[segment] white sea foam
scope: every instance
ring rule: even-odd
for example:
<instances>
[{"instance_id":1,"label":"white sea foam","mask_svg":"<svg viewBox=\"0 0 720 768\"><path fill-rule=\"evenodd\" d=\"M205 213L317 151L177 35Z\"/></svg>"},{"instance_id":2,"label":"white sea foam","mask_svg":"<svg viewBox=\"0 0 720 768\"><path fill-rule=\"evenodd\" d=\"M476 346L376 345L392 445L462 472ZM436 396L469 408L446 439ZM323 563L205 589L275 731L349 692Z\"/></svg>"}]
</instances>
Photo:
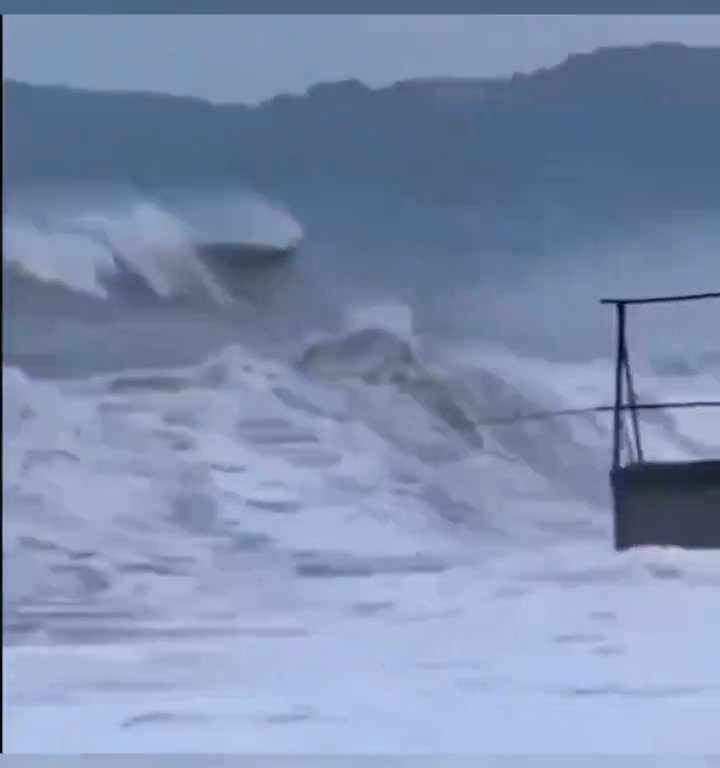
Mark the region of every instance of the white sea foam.
<instances>
[{"instance_id":1,"label":"white sea foam","mask_svg":"<svg viewBox=\"0 0 720 768\"><path fill-rule=\"evenodd\" d=\"M619 555L612 551L609 509L584 491L591 482L605 487L610 433L602 420L555 425L482 428L482 417L508 409L577 407L608 399L610 364L558 365L481 347L449 350L431 366L398 354L389 330L411 333L409 319L375 309L359 314L389 334L373 352L409 368L403 376L373 380L357 365L352 375L333 376L286 366L237 345L185 369L126 372L65 383L34 380L15 368L3 368L3 468L6 636L18 645L5 651L5 728L8 749L31 751L429 751L560 752L700 752L719 748L714 720L720 687L718 622L713 621L720 571L715 554L651 549ZM647 451L686 456L688 438L715 447L720 428L707 417L685 424L685 413L648 425ZM714 381L705 375L661 380L648 374L637 382L648 395L705 396ZM443 418L450 400L475 416L484 445L468 444L465 428ZM364 330L357 314L353 334ZM466 400L455 387L469 387Z\"/></svg>"},{"instance_id":2,"label":"white sea foam","mask_svg":"<svg viewBox=\"0 0 720 768\"><path fill-rule=\"evenodd\" d=\"M54 283L104 299L108 294L103 284L103 278L117 273L117 265L111 252L105 247L82 235L63 233L47 233L29 222L8 220L3 223L3 259L7 264L15 267L21 274L47 282Z\"/></svg>"},{"instance_id":3,"label":"white sea foam","mask_svg":"<svg viewBox=\"0 0 720 768\"><path fill-rule=\"evenodd\" d=\"M154 204L139 201L122 212L89 212L57 219L41 227L26 218L10 217L4 222L3 241L4 261L23 275L100 298L107 298L108 281L122 272L135 275L160 298L183 296L209 298L216 302L227 302L230 298L210 272L198 259L193 247L196 237L188 227Z\"/></svg>"},{"instance_id":4,"label":"white sea foam","mask_svg":"<svg viewBox=\"0 0 720 768\"><path fill-rule=\"evenodd\" d=\"M349 331L368 329L382 330L393 334L405 340L414 340L413 309L406 304L394 301L371 303L354 307L349 310L346 317L346 326Z\"/></svg>"}]
</instances>

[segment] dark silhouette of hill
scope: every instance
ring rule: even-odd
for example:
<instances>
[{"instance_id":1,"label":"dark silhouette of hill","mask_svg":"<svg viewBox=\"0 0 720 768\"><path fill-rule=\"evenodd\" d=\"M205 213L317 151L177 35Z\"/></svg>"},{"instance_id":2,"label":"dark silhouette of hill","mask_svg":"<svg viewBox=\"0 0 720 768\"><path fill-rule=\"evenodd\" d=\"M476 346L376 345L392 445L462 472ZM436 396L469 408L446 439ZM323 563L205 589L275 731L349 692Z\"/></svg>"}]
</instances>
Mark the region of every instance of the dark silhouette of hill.
<instances>
[{"instance_id":1,"label":"dark silhouette of hill","mask_svg":"<svg viewBox=\"0 0 720 768\"><path fill-rule=\"evenodd\" d=\"M667 43L635 48L609 48L570 57L559 66L505 79L430 79L401 82L384 89L371 89L356 81L317 85L301 96L280 96L255 107L213 104L196 99L133 93L104 93L4 82L5 182L47 179L120 179L150 186L201 180L235 180L292 202L307 198L331 200L348 193L372 201L379 208L396 211L398 205L471 207L488 222L495 217L537 216L539 211L571 211L588 216L665 215L679 212L720 210L720 48L694 48Z\"/></svg>"}]
</instances>

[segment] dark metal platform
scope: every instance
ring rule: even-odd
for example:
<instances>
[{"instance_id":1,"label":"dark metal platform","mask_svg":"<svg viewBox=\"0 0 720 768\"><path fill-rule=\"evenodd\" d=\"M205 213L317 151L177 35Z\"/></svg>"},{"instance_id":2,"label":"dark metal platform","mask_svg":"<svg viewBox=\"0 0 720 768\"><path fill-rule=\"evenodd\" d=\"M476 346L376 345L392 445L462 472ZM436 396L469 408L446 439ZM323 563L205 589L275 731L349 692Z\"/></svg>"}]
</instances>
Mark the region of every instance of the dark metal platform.
<instances>
[{"instance_id":1,"label":"dark metal platform","mask_svg":"<svg viewBox=\"0 0 720 768\"><path fill-rule=\"evenodd\" d=\"M614 469L611 475L615 507L615 542L618 549L646 545L675 546L690 549L720 549L720 459L694 462L637 463Z\"/></svg>"},{"instance_id":2,"label":"dark metal platform","mask_svg":"<svg viewBox=\"0 0 720 768\"><path fill-rule=\"evenodd\" d=\"M639 415L643 410L665 408L719 407L720 401L638 404L635 394L626 338L626 306L633 305L691 301L720 298L720 292L691 295L642 299L607 299L602 302L616 305L617 312L617 347L613 436L613 457L610 477L614 501L615 545L618 550L645 545L675 546L690 549L720 549L720 458L687 462L646 462L641 440ZM630 459L623 464L623 448ZM630 429L626 423L625 414L630 414Z\"/></svg>"}]
</instances>

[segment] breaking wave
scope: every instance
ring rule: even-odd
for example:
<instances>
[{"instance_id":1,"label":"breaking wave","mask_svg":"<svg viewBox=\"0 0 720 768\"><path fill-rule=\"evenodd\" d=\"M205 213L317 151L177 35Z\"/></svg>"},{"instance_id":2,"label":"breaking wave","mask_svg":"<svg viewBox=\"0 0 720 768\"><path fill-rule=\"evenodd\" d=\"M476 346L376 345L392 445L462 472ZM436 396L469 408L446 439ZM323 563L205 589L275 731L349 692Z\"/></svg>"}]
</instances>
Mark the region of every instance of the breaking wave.
<instances>
[{"instance_id":1,"label":"breaking wave","mask_svg":"<svg viewBox=\"0 0 720 768\"><path fill-rule=\"evenodd\" d=\"M652 579L672 566L679 579L713 581L717 572L666 554L612 553L608 474L611 418L602 412L538 421L512 420L525 414L596 406L610 401L611 362L588 351L583 328L574 336L581 353L564 362L512 344L552 302L539 290L524 317L510 292L477 278L477 296L450 284L424 292L380 290L344 284L335 268L342 254L307 253L320 267L306 283L282 266L293 287L270 302L266 268L219 270L197 244L229 242L225 235L171 213L169 206L138 200L118 210L86 206L77 214L40 218L13 212L4 221L3 479L6 637L72 640L109 627L114 638L126 623L159 618L198 627L200 616L231 621L241 613L312 610L325 600L346 599L321 581L366 578L379 604L391 600L392 575L414 576L462 568L502 570L509 554L516 578L574 581ZM677 346L667 358L638 360L635 385L642 400L714 399L719 385L716 348L696 356ZM656 413L643 414L644 450L658 459L695 458L718 451L718 413ZM257 305L241 300L240 283L256 286ZM263 238L276 247L271 212L263 225ZM298 232L281 216L277 231L295 237ZM548 335L567 322L565 306L562 319L542 329Z\"/></svg>"},{"instance_id":2,"label":"breaking wave","mask_svg":"<svg viewBox=\"0 0 720 768\"><path fill-rule=\"evenodd\" d=\"M377 308L369 315L361 308L348 319L348 330L306 344L289 363L267 358L241 345L232 345L200 364L176 368L128 371L62 382L39 381L8 365L3 368L3 490L7 586L5 596L7 627L22 635L52 630L50 605L84 606L89 615L220 615L229 610L269 610L292 599L303 603L305 579L437 570L486 559L508 547L585 546L610 537L606 475L610 434L608 417L597 413L573 420L488 426L492 416L594 404L607 394L607 363L554 365L489 347L457 348L433 355L411 335L406 308ZM664 414L647 418L648 448L663 458L692 456L717 444L718 425L705 417L681 419ZM716 375L664 378L648 375L637 382L644 392L702 393L717 385ZM622 577L652 578L658 556L631 554L612 563ZM376 317L368 327L359 327L361 317Z\"/></svg>"},{"instance_id":3,"label":"breaking wave","mask_svg":"<svg viewBox=\"0 0 720 768\"><path fill-rule=\"evenodd\" d=\"M196 296L219 302L226 301L228 297L209 272L196 258L192 243L192 234L178 221L152 204L140 202L124 215L85 214L67 222L44 228L29 221L11 220L5 222L3 247L5 263L23 276L54 284L98 298L106 299L113 283L123 277L140 279L142 286L161 298Z\"/></svg>"},{"instance_id":4,"label":"breaking wave","mask_svg":"<svg viewBox=\"0 0 720 768\"><path fill-rule=\"evenodd\" d=\"M3 268L15 276L103 300L116 296L143 294L163 300L192 300L221 305L233 302L233 286L222 283L227 273L218 274L203 256L202 247L206 238L214 236L197 229L152 202L139 201L120 211L89 211L38 222L27 216L9 215L5 217L3 237ZM279 226L290 234L286 247L295 247L299 238L299 227L290 230L287 220L289 215L283 213ZM270 226L266 221L264 227L249 230L262 248L260 236L270 237ZM242 257L238 257L235 273L242 277ZM257 272L259 258L251 266ZM268 250L279 247L270 241ZM273 210L264 219L272 219Z\"/></svg>"}]
</instances>

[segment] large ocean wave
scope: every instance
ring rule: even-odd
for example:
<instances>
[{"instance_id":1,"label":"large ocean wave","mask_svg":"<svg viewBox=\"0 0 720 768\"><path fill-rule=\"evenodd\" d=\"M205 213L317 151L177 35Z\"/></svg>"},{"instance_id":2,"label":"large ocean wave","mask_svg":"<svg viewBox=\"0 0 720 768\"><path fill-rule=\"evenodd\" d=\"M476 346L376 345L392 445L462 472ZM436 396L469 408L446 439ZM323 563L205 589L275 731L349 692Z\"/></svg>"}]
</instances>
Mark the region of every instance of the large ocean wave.
<instances>
[{"instance_id":1,"label":"large ocean wave","mask_svg":"<svg viewBox=\"0 0 720 768\"><path fill-rule=\"evenodd\" d=\"M216 615L303 596L302 580L314 576L358 577L385 573L434 571L479 562L511 548L594 545L612 555L607 475L611 426L605 414L498 425L494 417L595 405L608 398L610 369L606 361L564 365L516 355L499 347L457 347L425 360L421 344L408 330L409 308L384 306L350 312L345 332L306 344L289 364L267 358L236 344L199 364L178 368L128 371L61 382L34 380L15 367L3 367L6 618L19 634L53 630L59 604L85 608L93 621L108 611L114 616ZM707 416L658 414L644 418L646 450L659 458L692 458L717 449L720 424ZM644 375L636 384L645 396L704 397L718 388L718 369L691 376ZM637 563L625 557L623 569ZM358 328L368 315L376 320Z\"/></svg>"},{"instance_id":2,"label":"large ocean wave","mask_svg":"<svg viewBox=\"0 0 720 768\"><path fill-rule=\"evenodd\" d=\"M139 201L120 213L86 212L40 224L28 218L10 216L4 221L3 244L4 268L18 276L99 299L108 299L113 293L129 287L152 295L159 299L191 299L220 304L232 302L232 286L223 286L211 267L202 258L203 239L212 236L198 231L152 202ZM237 271L242 275L242 258L238 257Z\"/></svg>"},{"instance_id":3,"label":"large ocean wave","mask_svg":"<svg viewBox=\"0 0 720 768\"><path fill-rule=\"evenodd\" d=\"M716 554L651 548L615 553L608 477L611 443L610 416L594 412L531 421L523 415L609 404L612 394L611 315L595 301L632 273L627 290L642 288L642 271L609 253L578 265L568 261L499 279L477 266L477 279L453 280L450 260L439 268L406 255L397 284L365 263L342 277L343 248L319 253L304 243L295 267L216 269L196 247L200 228L162 203L135 200L119 210L84 204L71 215L40 217L15 211L5 217L3 278L3 608L7 720L12 748L140 751L195 750L427 750L517 748L516 720L543 722L526 740L527 749L567 749L567 722L576 722L580 749L657 744L657 721L674 750L712 744L717 703L716 622L711 621L720 578ZM631 318L635 386L642 400L716 400L720 375L712 307L704 314L664 322L654 310ZM642 414L643 447L649 459L687 459L718 456L718 411ZM695 288L675 261L665 260L647 290ZM677 729L689 705L705 708L704 729ZM229 233L210 228L213 241L227 242Z\"/></svg>"}]
</instances>

